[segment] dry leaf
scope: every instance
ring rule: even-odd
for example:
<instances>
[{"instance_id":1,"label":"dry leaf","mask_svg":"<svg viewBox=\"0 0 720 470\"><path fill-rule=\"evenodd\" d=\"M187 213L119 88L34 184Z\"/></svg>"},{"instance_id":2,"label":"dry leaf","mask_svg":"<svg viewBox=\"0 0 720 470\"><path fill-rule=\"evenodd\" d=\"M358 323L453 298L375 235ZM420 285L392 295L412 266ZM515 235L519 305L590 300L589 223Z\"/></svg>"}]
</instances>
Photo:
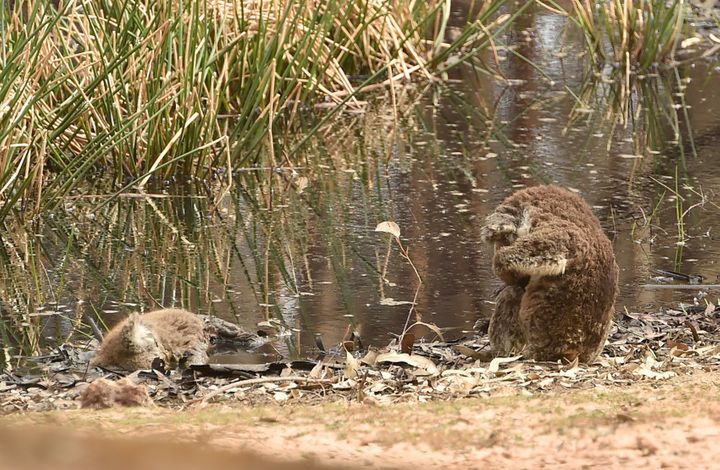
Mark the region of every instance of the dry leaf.
<instances>
[{"instance_id":1,"label":"dry leaf","mask_svg":"<svg viewBox=\"0 0 720 470\"><path fill-rule=\"evenodd\" d=\"M389 352L387 353L379 354L376 359L376 363L390 362L391 363L403 363L408 365L426 370L431 375L436 375L440 373L434 362L426 357L418 355L413 355L402 353Z\"/></svg>"},{"instance_id":2,"label":"dry leaf","mask_svg":"<svg viewBox=\"0 0 720 470\"><path fill-rule=\"evenodd\" d=\"M386 221L379 223L376 227L375 232L381 232L388 233L394 236L394 237L399 238L401 233L399 226L395 222L391 221Z\"/></svg>"},{"instance_id":3,"label":"dry leaf","mask_svg":"<svg viewBox=\"0 0 720 470\"><path fill-rule=\"evenodd\" d=\"M664 372L653 370L662 368L666 363L657 361L652 356L648 356L643 363L640 364L638 368L633 371L634 375L645 377L656 380L666 380L676 375L673 371L666 371Z\"/></svg>"},{"instance_id":4,"label":"dry leaf","mask_svg":"<svg viewBox=\"0 0 720 470\"><path fill-rule=\"evenodd\" d=\"M411 333L405 333L401 339L401 352L406 353L411 353L413 345L415 341L415 336Z\"/></svg>"},{"instance_id":5,"label":"dry leaf","mask_svg":"<svg viewBox=\"0 0 720 470\"><path fill-rule=\"evenodd\" d=\"M500 365L516 361L522 357L522 354L517 356L509 357L497 357L492 360L487 370L491 373L495 373L499 371Z\"/></svg>"},{"instance_id":6,"label":"dry leaf","mask_svg":"<svg viewBox=\"0 0 720 470\"><path fill-rule=\"evenodd\" d=\"M351 353L346 351L346 364L344 370L344 376L348 379L353 379L358 376L358 372L359 364L357 360Z\"/></svg>"},{"instance_id":7,"label":"dry leaf","mask_svg":"<svg viewBox=\"0 0 720 470\"><path fill-rule=\"evenodd\" d=\"M308 186L309 182L308 178L304 176L299 176L301 177L296 178L294 182L296 190L298 194L302 194L304 191Z\"/></svg>"},{"instance_id":8,"label":"dry leaf","mask_svg":"<svg viewBox=\"0 0 720 470\"><path fill-rule=\"evenodd\" d=\"M369 366L375 366L377 357L378 356L378 352L372 349L371 348L361 360L361 362Z\"/></svg>"},{"instance_id":9,"label":"dry leaf","mask_svg":"<svg viewBox=\"0 0 720 470\"><path fill-rule=\"evenodd\" d=\"M463 355L471 358L476 360L481 359L484 355L481 351L477 351L467 346L461 344L453 345L453 350Z\"/></svg>"},{"instance_id":10,"label":"dry leaf","mask_svg":"<svg viewBox=\"0 0 720 470\"><path fill-rule=\"evenodd\" d=\"M697 44L702 42L702 39L698 37L693 37L685 39L681 43L681 48L686 48Z\"/></svg>"},{"instance_id":11,"label":"dry leaf","mask_svg":"<svg viewBox=\"0 0 720 470\"><path fill-rule=\"evenodd\" d=\"M412 301L397 301L392 298L388 297L387 297L380 300L380 305L389 306L410 305L414 304L413 303Z\"/></svg>"},{"instance_id":12,"label":"dry leaf","mask_svg":"<svg viewBox=\"0 0 720 470\"><path fill-rule=\"evenodd\" d=\"M418 321L409 326L405 334L412 333L415 338L422 338L430 332L432 332L438 336L442 342L445 340L441 331L435 324Z\"/></svg>"},{"instance_id":13,"label":"dry leaf","mask_svg":"<svg viewBox=\"0 0 720 470\"><path fill-rule=\"evenodd\" d=\"M313 378L320 378L322 377L323 365L322 361L318 361L318 362L311 370L308 375L308 377Z\"/></svg>"},{"instance_id":14,"label":"dry leaf","mask_svg":"<svg viewBox=\"0 0 720 470\"><path fill-rule=\"evenodd\" d=\"M672 340L668 340L666 344L668 348L672 349L674 348L681 351L688 351L690 347L685 343Z\"/></svg>"}]
</instances>

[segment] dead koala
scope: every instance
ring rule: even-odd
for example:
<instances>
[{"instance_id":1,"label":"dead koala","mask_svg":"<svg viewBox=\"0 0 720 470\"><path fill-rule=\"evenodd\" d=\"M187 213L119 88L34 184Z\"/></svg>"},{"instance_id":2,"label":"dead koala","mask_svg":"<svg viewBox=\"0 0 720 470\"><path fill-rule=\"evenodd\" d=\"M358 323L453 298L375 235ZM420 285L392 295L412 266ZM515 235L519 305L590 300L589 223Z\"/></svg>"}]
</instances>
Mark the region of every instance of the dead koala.
<instances>
[{"instance_id":1,"label":"dead koala","mask_svg":"<svg viewBox=\"0 0 720 470\"><path fill-rule=\"evenodd\" d=\"M521 353L530 358L543 361L558 360L592 362L602 350L610 328L617 288L618 271L611 244L589 206L581 197L557 186L537 186L518 191L507 198L486 219L480 233L483 240L494 244L493 270L507 284L498 294L496 307L487 330L494 353L504 355Z\"/></svg>"},{"instance_id":2,"label":"dead koala","mask_svg":"<svg viewBox=\"0 0 720 470\"><path fill-rule=\"evenodd\" d=\"M109 368L119 368L127 370L149 369L156 358L162 360L167 367L174 368L181 365L207 364L208 359L208 351L221 344L223 348L231 351L256 349L271 340L266 336L248 332L234 324L213 316L199 315L180 309L163 309L142 314L134 313L111 329L106 335L95 358L91 361L91 365Z\"/></svg>"},{"instance_id":3,"label":"dead koala","mask_svg":"<svg viewBox=\"0 0 720 470\"><path fill-rule=\"evenodd\" d=\"M181 309L162 309L141 315L134 313L111 329L104 338L97 356L92 360L92 365L106 367L117 367L127 370L148 369L155 358L160 358L167 364L173 366L183 359L188 364L207 364L209 343L209 336L205 333L202 319L197 315Z\"/></svg>"}]
</instances>

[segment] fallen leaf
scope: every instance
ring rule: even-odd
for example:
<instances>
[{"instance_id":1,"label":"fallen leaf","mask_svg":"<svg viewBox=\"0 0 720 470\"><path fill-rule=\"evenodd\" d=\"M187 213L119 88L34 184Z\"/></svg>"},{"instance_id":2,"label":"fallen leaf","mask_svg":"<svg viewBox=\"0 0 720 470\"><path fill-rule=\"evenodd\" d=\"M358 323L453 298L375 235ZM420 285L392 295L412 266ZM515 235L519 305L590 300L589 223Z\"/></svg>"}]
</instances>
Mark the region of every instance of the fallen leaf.
<instances>
[{"instance_id":1,"label":"fallen leaf","mask_svg":"<svg viewBox=\"0 0 720 470\"><path fill-rule=\"evenodd\" d=\"M716 307L713 303L709 302L708 301L704 314L706 315L710 315L715 312Z\"/></svg>"},{"instance_id":2,"label":"fallen leaf","mask_svg":"<svg viewBox=\"0 0 720 470\"><path fill-rule=\"evenodd\" d=\"M698 37L692 37L686 39L681 42L681 48L686 48L697 44L703 41Z\"/></svg>"},{"instance_id":3,"label":"fallen leaf","mask_svg":"<svg viewBox=\"0 0 720 470\"><path fill-rule=\"evenodd\" d=\"M656 371L655 369L664 366L664 362L658 362L649 355L641 365L633 371L633 374L644 377L656 380L665 380L675 376L677 373L670 371Z\"/></svg>"},{"instance_id":4,"label":"fallen leaf","mask_svg":"<svg viewBox=\"0 0 720 470\"><path fill-rule=\"evenodd\" d=\"M323 343L321 335L319 333L315 335L315 343L319 350L324 352L327 350L326 349Z\"/></svg>"},{"instance_id":5,"label":"fallen leaf","mask_svg":"<svg viewBox=\"0 0 720 470\"><path fill-rule=\"evenodd\" d=\"M412 333L415 338L421 338L431 332L435 334L439 337L441 341L445 341L443 335L441 331L435 324L418 321L409 326L405 334Z\"/></svg>"},{"instance_id":6,"label":"fallen leaf","mask_svg":"<svg viewBox=\"0 0 720 470\"><path fill-rule=\"evenodd\" d=\"M365 364L369 366L375 366L378 353L376 350L370 349L366 354L360 361Z\"/></svg>"},{"instance_id":7,"label":"fallen leaf","mask_svg":"<svg viewBox=\"0 0 720 470\"><path fill-rule=\"evenodd\" d=\"M332 388L335 390L349 390L353 389L356 385L357 384L355 380L349 379L347 379L340 382L332 384Z\"/></svg>"},{"instance_id":8,"label":"fallen leaf","mask_svg":"<svg viewBox=\"0 0 720 470\"><path fill-rule=\"evenodd\" d=\"M674 348L681 351L688 351L690 347L685 343L672 340L668 340L666 344L668 348L672 349Z\"/></svg>"},{"instance_id":9,"label":"fallen leaf","mask_svg":"<svg viewBox=\"0 0 720 470\"><path fill-rule=\"evenodd\" d=\"M453 345L453 349L459 353L465 356L470 357L474 359L477 354L477 351L467 346L461 344Z\"/></svg>"},{"instance_id":10,"label":"fallen leaf","mask_svg":"<svg viewBox=\"0 0 720 470\"><path fill-rule=\"evenodd\" d=\"M554 381L555 379L551 377L548 377L538 382L537 386L542 389L544 389L551 385Z\"/></svg>"},{"instance_id":11,"label":"fallen leaf","mask_svg":"<svg viewBox=\"0 0 720 470\"><path fill-rule=\"evenodd\" d=\"M497 357L492 360L489 365L488 370L490 373L494 373L498 372L501 364L510 363L522 358L522 354L517 356L509 357Z\"/></svg>"},{"instance_id":12,"label":"fallen leaf","mask_svg":"<svg viewBox=\"0 0 720 470\"><path fill-rule=\"evenodd\" d=\"M389 306L410 305L414 304L413 303L412 301L397 301L392 298L388 297L387 297L380 300L380 305Z\"/></svg>"},{"instance_id":13,"label":"fallen leaf","mask_svg":"<svg viewBox=\"0 0 720 470\"><path fill-rule=\"evenodd\" d=\"M321 378L323 369L323 365L322 361L319 361L311 370L308 375L308 377L313 378Z\"/></svg>"},{"instance_id":14,"label":"fallen leaf","mask_svg":"<svg viewBox=\"0 0 720 470\"><path fill-rule=\"evenodd\" d=\"M346 365L343 372L345 378L349 379L353 379L358 376L358 372L359 364L357 360L351 353L346 351Z\"/></svg>"},{"instance_id":15,"label":"fallen leaf","mask_svg":"<svg viewBox=\"0 0 720 470\"><path fill-rule=\"evenodd\" d=\"M401 339L401 352L410 354L412 350L413 345L415 341L415 335L411 333L406 332Z\"/></svg>"},{"instance_id":16,"label":"fallen leaf","mask_svg":"<svg viewBox=\"0 0 720 470\"><path fill-rule=\"evenodd\" d=\"M436 375L440 373L434 362L426 357L418 355L413 355L401 353L390 352L388 353L379 354L376 359L377 364L386 362L393 363L403 363L418 368L424 369L431 375Z\"/></svg>"},{"instance_id":17,"label":"fallen leaf","mask_svg":"<svg viewBox=\"0 0 720 470\"><path fill-rule=\"evenodd\" d=\"M309 182L308 178L304 176L299 176L301 177L296 178L294 182L297 193L301 195L308 186Z\"/></svg>"},{"instance_id":18,"label":"fallen leaf","mask_svg":"<svg viewBox=\"0 0 720 470\"><path fill-rule=\"evenodd\" d=\"M690 329L693 339L695 342L699 342L700 338L697 329L693 323L689 320L687 320L683 323Z\"/></svg>"}]
</instances>

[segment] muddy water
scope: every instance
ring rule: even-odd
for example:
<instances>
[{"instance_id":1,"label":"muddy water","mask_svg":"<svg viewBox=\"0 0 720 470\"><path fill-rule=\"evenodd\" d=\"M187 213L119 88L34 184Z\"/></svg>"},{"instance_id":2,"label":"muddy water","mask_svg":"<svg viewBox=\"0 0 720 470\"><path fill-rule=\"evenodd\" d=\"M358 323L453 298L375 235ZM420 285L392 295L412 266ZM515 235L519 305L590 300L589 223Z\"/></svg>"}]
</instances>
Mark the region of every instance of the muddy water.
<instances>
[{"instance_id":1,"label":"muddy water","mask_svg":"<svg viewBox=\"0 0 720 470\"><path fill-rule=\"evenodd\" d=\"M358 331L366 344L385 345L403 328L418 283L411 267L392 243L372 229L382 220L396 220L411 259L422 278L415 311L424 321L436 323L451 337L467 334L476 320L490 315L494 290L499 286L490 269L491 251L479 242L479 223L506 195L522 187L551 182L576 190L591 204L612 240L621 270L617 310L643 311L703 300L699 289L655 288L655 268L702 275L706 284L718 284L720 244L720 168L716 162L720 145L720 72L712 61L687 65L633 82L633 97L626 112L614 106L621 82L590 75L570 44L577 41L558 16L536 12L511 27L510 42L542 71L507 52L497 51L504 80L468 70L457 71L446 88L402 93L403 111L395 114L383 98L371 104L364 116L347 116L312 147L307 157L313 165L277 177L297 189L275 190L271 205L266 192L251 184L231 191L217 205L201 185L167 190L151 198L128 196L97 209L101 197L78 197L47 219L42 233L12 233L7 243L17 262L31 251L39 254L44 272L36 273L46 291L3 281L5 318L18 314L26 323L42 318L41 344L50 345L87 330L90 322L109 325L133 310L176 305L220 316L252 329L267 319L281 326L284 337L276 347L280 354L293 356L314 354L316 334L329 346L340 341L349 324ZM218 355L216 362L264 360L277 354L268 348L266 356ZM708 300L716 302L720 290L707 287ZM238 182L254 178L238 173ZM15 270L16 279L30 274Z\"/></svg>"}]
</instances>

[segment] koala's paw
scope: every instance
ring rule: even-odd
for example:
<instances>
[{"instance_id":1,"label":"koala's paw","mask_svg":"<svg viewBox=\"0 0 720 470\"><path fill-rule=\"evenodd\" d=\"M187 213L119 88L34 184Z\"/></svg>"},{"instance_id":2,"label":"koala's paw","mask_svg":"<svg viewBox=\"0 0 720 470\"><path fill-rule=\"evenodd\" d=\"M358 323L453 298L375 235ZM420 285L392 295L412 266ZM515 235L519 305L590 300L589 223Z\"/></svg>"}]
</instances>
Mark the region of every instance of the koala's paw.
<instances>
[{"instance_id":1,"label":"koala's paw","mask_svg":"<svg viewBox=\"0 0 720 470\"><path fill-rule=\"evenodd\" d=\"M480 230L481 239L485 242L499 242L505 244L511 244L517 237L517 221L513 216L506 214L495 212L486 217L484 226Z\"/></svg>"},{"instance_id":2,"label":"koala's paw","mask_svg":"<svg viewBox=\"0 0 720 470\"><path fill-rule=\"evenodd\" d=\"M562 254L547 254L532 256L523 256L516 254L513 256L508 256L506 261L510 269L519 273L532 277L555 276L564 274L568 265L569 260Z\"/></svg>"}]
</instances>

